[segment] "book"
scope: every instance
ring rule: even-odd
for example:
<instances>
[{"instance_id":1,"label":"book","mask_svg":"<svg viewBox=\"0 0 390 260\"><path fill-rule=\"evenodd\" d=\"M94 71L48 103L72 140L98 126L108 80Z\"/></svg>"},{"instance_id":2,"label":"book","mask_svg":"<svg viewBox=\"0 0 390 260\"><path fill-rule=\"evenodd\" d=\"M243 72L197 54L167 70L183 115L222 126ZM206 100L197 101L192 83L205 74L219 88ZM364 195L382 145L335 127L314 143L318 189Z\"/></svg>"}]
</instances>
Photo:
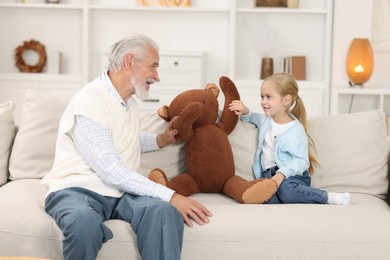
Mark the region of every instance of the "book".
<instances>
[{"instance_id":1,"label":"book","mask_svg":"<svg viewBox=\"0 0 390 260\"><path fill-rule=\"evenodd\" d=\"M304 56L289 56L284 58L283 63L283 72L288 73L294 76L296 80L306 80L306 57Z\"/></svg>"},{"instance_id":2,"label":"book","mask_svg":"<svg viewBox=\"0 0 390 260\"><path fill-rule=\"evenodd\" d=\"M62 72L62 65L63 61L62 52L58 51L52 51L48 54L47 61L47 73L52 74L61 74Z\"/></svg>"}]
</instances>

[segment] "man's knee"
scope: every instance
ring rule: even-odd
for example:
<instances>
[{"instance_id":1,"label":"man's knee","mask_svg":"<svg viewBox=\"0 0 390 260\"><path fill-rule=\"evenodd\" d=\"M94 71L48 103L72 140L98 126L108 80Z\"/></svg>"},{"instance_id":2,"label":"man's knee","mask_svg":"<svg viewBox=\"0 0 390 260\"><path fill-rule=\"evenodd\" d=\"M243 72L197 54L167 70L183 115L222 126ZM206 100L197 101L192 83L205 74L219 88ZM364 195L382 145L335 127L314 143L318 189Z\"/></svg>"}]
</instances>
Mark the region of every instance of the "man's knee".
<instances>
[{"instance_id":1,"label":"man's knee","mask_svg":"<svg viewBox=\"0 0 390 260\"><path fill-rule=\"evenodd\" d=\"M154 213L151 215L159 219L163 220L164 223L167 220L171 220L175 219L176 220L181 218L181 216L175 207L173 207L170 203L158 201L157 203L153 203L155 204L149 206L149 210L150 210Z\"/></svg>"},{"instance_id":2,"label":"man's knee","mask_svg":"<svg viewBox=\"0 0 390 260\"><path fill-rule=\"evenodd\" d=\"M60 225L62 228L65 236L69 235L73 237L73 239L80 240L84 240L97 239L101 241L106 241L113 237L112 233L103 223L103 221L99 214L92 210L88 208L79 208L68 214L62 218Z\"/></svg>"},{"instance_id":3,"label":"man's knee","mask_svg":"<svg viewBox=\"0 0 390 260\"><path fill-rule=\"evenodd\" d=\"M150 202L146 205L139 209L133 221L132 226L137 229L141 223L153 223L154 227L166 225L175 225L179 229L184 229L184 223L183 219L180 214L175 207L173 207L170 203L159 200L155 200Z\"/></svg>"}]
</instances>

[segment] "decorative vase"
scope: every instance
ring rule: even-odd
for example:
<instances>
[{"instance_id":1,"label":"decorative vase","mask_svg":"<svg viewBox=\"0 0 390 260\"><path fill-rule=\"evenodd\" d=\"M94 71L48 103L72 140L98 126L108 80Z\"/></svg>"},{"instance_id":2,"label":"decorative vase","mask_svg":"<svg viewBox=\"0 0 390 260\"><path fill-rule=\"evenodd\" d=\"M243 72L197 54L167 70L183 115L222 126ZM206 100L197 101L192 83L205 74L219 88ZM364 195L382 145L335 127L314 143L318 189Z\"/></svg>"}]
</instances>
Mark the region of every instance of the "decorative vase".
<instances>
[{"instance_id":1,"label":"decorative vase","mask_svg":"<svg viewBox=\"0 0 390 260\"><path fill-rule=\"evenodd\" d=\"M299 0L287 0L287 7L290 8L298 8L299 4Z\"/></svg>"},{"instance_id":2,"label":"decorative vase","mask_svg":"<svg viewBox=\"0 0 390 260\"><path fill-rule=\"evenodd\" d=\"M264 79L273 74L273 58L265 57L266 58L262 58L261 71L261 79Z\"/></svg>"}]
</instances>

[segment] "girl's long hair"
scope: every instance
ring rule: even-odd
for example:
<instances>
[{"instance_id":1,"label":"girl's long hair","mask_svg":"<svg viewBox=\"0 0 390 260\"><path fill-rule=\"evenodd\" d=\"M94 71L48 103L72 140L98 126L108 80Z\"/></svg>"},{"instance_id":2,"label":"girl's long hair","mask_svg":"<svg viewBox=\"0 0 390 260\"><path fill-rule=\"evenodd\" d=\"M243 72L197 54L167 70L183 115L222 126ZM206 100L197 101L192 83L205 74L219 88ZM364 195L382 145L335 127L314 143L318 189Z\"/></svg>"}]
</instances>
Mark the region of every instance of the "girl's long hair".
<instances>
[{"instance_id":1,"label":"girl's long hair","mask_svg":"<svg viewBox=\"0 0 390 260\"><path fill-rule=\"evenodd\" d=\"M306 127L307 119L306 110L303 101L298 95L299 90L297 82L293 76L289 74L285 73L277 73L273 74L265 79L264 82L271 82L280 96L284 97L290 95L292 98L292 102L288 108L290 113L294 115L299 121L303 126L308 137L308 142L309 148L308 153L309 161L310 165L308 170L311 175L315 168L319 166L319 163L316 156L316 151L314 142L311 137L307 134Z\"/></svg>"}]
</instances>

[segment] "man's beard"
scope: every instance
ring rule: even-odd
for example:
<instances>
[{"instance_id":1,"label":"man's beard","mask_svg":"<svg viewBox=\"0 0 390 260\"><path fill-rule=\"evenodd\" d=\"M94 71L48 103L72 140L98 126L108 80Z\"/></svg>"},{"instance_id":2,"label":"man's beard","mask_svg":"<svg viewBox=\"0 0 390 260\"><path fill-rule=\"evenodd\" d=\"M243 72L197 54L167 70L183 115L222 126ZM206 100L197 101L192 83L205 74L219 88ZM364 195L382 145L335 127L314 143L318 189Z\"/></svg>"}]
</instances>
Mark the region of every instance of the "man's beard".
<instances>
[{"instance_id":1,"label":"man's beard","mask_svg":"<svg viewBox=\"0 0 390 260\"><path fill-rule=\"evenodd\" d=\"M134 88L135 94L139 99L144 100L147 98L149 93L145 86L140 82L138 80L136 77L133 77L132 80L132 84Z\"/></svg>"}]
</instances>

